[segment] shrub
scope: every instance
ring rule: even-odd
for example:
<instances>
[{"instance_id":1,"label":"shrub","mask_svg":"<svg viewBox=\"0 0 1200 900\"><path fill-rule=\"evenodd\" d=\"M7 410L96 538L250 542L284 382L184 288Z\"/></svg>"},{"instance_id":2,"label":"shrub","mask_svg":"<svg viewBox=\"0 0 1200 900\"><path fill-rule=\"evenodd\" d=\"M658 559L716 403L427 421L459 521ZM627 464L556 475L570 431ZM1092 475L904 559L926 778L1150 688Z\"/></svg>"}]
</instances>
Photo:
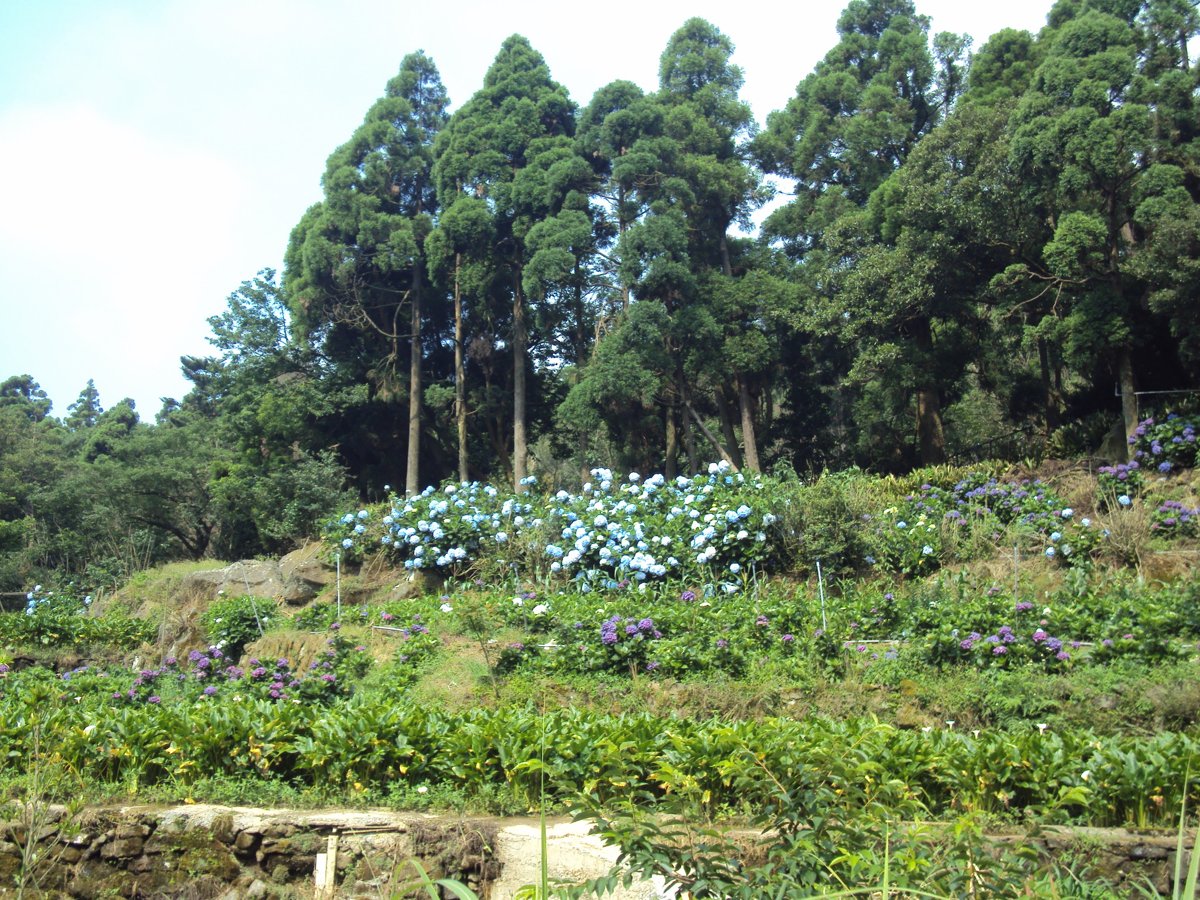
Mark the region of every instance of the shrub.
<instances>
[{"instance_id":1,"label":"shrub","mask_svg":"<svg viewBox=\"0 0 1200 900\"><path fill-rule=\"evenodd\" d=\"M92 646L102 646L120 649L131 649L153 638L155 629L152 623L132 617L119 610L111 609L104 615L97 617L90 613L92 599L90 595L81 596L72 590L50 591L39 585L28 593L24 613L0 613L0 645L11 648L22 645L46 647L69 647L80 649Z\"/></svg>"},{"instance_id":2,"label":"shrub","mask_svg":"<svg viewBox=\"0 0 1200 900\"><path fill-rule=\"evenodd\" d=\"M269 599L241 596L216 600L200 615L200 623L209 642L223 649L226 654L235 660L240 657L246 645L257 639L274 624L278 613L277 605Z\"/></svg>"},{"instance_id":3,"label":"shrub","mask_svg":"<svg viewBox=\"0 0 1200 900\"><path fill-rule=\"evenodd\" d=\"M1185 417L1169 412L1164 418L1157 420L1153 417L1144 419L1137 427L1134 435L1128 439L1133 449L1133 457L1144 468L1151 468L1164 473L1181 468L1194 468L1197 464L1197 449L1196 433L1200 425L1200 417L1192 416Z\"/></svg>"},{"instance_id":4,"label":"shrub","mask_svg":"<svg viewBox=\"0 0 1200 900\"><path fill-rule=\"evenodd\" d=\"M394 496L384 509L348 513L329 526L326 534L348 558L361 558L367 551L380 550L407 568L458 573L485 558L499 558L531 575L554 575L575 580L581 590L614 587L622 581L647 582L694 577L737 586L761 566L782 556L777 515L769 511L779 485L762 478L747 479L721 463L711 465L707 474L667 481L661 474L643 479L636 471L619 482L608 469L593 469L594 482L585 484L579 494L560 491L550 497L533 493L507 495L491 485L449 483L406 500Z\"/></svg>"}]
</instances>

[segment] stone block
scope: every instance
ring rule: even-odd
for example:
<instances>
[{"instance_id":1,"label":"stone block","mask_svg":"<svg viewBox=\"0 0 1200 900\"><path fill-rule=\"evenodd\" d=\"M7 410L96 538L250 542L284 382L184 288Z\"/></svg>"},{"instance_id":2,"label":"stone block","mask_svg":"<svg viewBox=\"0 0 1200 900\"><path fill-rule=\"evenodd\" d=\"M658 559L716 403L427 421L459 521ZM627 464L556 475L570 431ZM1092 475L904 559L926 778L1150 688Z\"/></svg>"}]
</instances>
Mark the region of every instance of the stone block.
<instances>
[{"instance_id":1,"label":"stone block","mask_svg":"<svg viewBox=\"0 0 1200 900\"><path fill-rule=\"evenodd\" d=\"M236 836L233 843L234 850L240 853L248 853L252 852L257 848L259 841L258 835L248 831L241 831Z\"/></svg>"},{"instance_id":2,"label":"stone block","mask_svg":"<svg viewBox=\"0 0 1200 900\"><path fill-rule=\"evenodd\" d=\"M101 857L105 859L131 859L142 854L144 846L144 840L140 837L134 836L125 838L115 838L104 843L100 852Z\"/></svg>"}]
</instances>

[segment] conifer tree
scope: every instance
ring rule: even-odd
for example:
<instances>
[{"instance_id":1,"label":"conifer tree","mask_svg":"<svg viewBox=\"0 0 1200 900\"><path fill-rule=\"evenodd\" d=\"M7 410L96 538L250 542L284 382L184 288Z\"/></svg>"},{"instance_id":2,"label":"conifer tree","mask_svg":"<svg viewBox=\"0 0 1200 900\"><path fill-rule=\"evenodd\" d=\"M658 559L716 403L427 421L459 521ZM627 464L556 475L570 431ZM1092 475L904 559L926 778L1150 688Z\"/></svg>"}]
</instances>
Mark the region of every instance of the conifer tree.
<instances>
[{"instance_id":1,"label":"conifer tree","mask_svg":"<svg viewBox=\"0 0 1200 900\"><path fill-rule=\"evenodd\" d=\"M808 292L799 319L809 319L805 329L816 336L854 318L857 311L845 308L846 297L837 296L838 277L872 237L865 209L873 193L902 165L919 142L947 114L964 83L960 60L968 42L962 37L940 33L930 46L928 18L918 15L911 0L852 0L838 20L839 42L799 85L785 109L768 117L768 127L755 146L764 169L796 180L795 199L768 218L763 230L795 259L805 261L801 272ZM922 463L942 462L945 454L939 386L926 367L909 370L917 382L911 385L917 409L917 433ZM917 316L906 326L909 336L926 356L933 351L933 335L925 318ZM829 316L829 309L840 307L839 316ZM854 343L849 333L843 343Z\"/></svg>"},{"instance_id":2,"label":"conifer tree","mask_svg":"<svg viewBox=\"0 0 1200 900\"><path fill-rule=\"evenodd\" d=\"M525 489L529 439L527 375L530 369L530 312L525 273L531 254L526 238L535 224L564 212L574 172L572 138L575 126L575 108L563 87L552 80L544 59L520 34L506 38L481 87L452 117L438 146L436 176L439 200L448 211L464 199L483 200L490 215L494 245L487 261L490 293L508 298L511 313L509 349L512 356L512 475L516 491Z\"/></svg>"},{"instance_id":3,"label":"conifer tree","mask_svg":"<svg viewBox=\"0 0 1200 900\"><path fill-rule=\"evenodd\" d=\"M67 427L74 431L91 428L95 426L99 417L104 411L100 405L99 394L93 379L89 379L76 401L68 407L68 415L64 422Z\"/></svg>"},{"instance_id":4,"label":"conifer tree","mask_svg":"<svg viewBox=\"0 0 1200 900\"><path fill-rule=\"evenodd\" d=\"M1063 352L1078 371L1112 377L1121 396L1125 432L1132 435L1139 418L1136 394L1140 383L1169 388L1185 376L1179 356L1165 339L1168 324L1195 360L1195 304L1179 304L1180 296L1195 287L1200 255L1194 227L1198 220L1194 165L1197 127L1194 73L1186 43L1200 31L1195 8L1163 0L1136 3L1077 3L1061 0L1051 12L1045 54L1012 119L1012 158L1025 184L1036 192L1040 216L1052 230L1037 262L1026 268L1027 278L1052 285L1059 302L1055 314L1063 320ZM1156 345L1153 355L1137 352Z\"/></svg>"},{"instance_id":5,"label":"conifer tree","mask_svg":"<svg viewBox=\"0 0 1200 900\"><path fill-rule=\"evenodd\" d=\"M386 404L407 394L407 429L393 429L394 442L406 444L405 488L409 494L419 491L424 301L428 290L424 246L437 210L432 176L434 139L447 121L447 96L434 62L420 51L405 57L398 72L348 142L331 154L323 180L324 200L309 210L293 233L286 260L285 287L296 319L306 333L323 335L326 352L348 364L365 355L374 396Z\"/></svg>"}]
</instances>

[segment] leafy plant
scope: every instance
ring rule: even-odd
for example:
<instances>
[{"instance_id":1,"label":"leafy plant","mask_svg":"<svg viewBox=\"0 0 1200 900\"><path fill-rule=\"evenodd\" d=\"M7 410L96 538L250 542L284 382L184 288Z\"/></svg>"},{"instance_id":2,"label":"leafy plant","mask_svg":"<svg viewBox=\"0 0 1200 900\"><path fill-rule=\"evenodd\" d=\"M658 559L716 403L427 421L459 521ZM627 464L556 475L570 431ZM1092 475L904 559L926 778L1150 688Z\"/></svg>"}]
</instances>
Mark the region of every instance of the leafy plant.
<instances>
[{"instance_id":1,"label":"leafy plant","mask_svg":"<svg viewBox=\"0 0 1200 900\"><path fill-rule=\"evenodd\" d=\"M394 882L407 867L415 871L415 877L392 894L398 900L421 890L425 891L432 900L441 900L446 891L458 900L479 900L474 892L457 880L446 878L433 879L417 859L408 859L393 875Z\"/></svg>"},{"instance_id":2,"label":"leafy plant","mask_svg":"<svg viewBox=\"0 0 1200 900\"><path fill-rule=\"evenodd\" d=\"M1163 473L1182 468L1191 468L1197 466L1197 445L1196 434L1200 426L1200 420L1195 416L1181 416L1175 413L1168 413L1165 417L1158 419L1151 417L1142 420L1137 426L1134 434L1129 439L1134 459L1144 467L1151 467Z\"/></svg>"},{"instance_id":3,"label":"leafy plant","mask_svg":"<svg viewBox=\"0 0 1200 900\"><path fill-rule=\"evenodd\" d=\"M200 616L200 623L210 643L223 649L228 656L235 660L240 657L246 645L262 636L276 621L278 614L278 606L271 600L244 595L237 597L218 599L209 605Z\"/></svg>"}]
</instances>

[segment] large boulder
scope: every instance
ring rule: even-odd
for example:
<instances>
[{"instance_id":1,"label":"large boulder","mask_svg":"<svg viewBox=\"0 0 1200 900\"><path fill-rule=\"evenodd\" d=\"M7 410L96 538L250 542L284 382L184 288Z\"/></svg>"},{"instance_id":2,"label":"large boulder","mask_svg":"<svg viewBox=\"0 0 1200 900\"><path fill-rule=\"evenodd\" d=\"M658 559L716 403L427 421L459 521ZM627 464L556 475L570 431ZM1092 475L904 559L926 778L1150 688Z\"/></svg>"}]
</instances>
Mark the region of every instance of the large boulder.
<instances>
[{"instance_id":1,"label":"large boulder","mask_svg":"<svg viewBox=\"0 0 1200 900\"><path fill-rule=\"evenodd\" d=\"M316 552L305 547L277 561L243 560L222 568L191 573L184 579L183 588L192 598L214 600L222 596L238 596L247 595L281 600L291 605L302 605L313 599L321 588L333 580L334 575L320 565Z\"/></svg>"},{"instance_id":2,"label":"large boulder","mask_svg":"<svg viewBox=\"0 0 1200 900\"><path fill-rule=\"evenodd\" d=\"M279 562L280 572L286 584L308 586L315 594L325 587L334 584L336 579L336 570L324 560L322 553L324 546L318 542L312 542L282 557ZM289 600L288 602L306 602Z\"/></svg>"}]
</instances>

